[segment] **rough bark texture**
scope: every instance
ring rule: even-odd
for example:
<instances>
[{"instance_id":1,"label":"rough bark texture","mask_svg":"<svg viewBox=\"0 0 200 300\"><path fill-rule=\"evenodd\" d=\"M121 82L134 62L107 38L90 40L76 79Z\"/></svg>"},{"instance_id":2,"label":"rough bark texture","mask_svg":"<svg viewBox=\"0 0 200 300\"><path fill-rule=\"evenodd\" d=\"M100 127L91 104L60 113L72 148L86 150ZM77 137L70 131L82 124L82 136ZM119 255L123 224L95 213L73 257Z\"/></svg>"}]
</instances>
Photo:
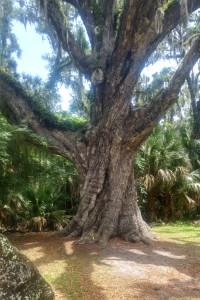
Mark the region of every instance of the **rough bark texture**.
<instances>
[{"instance_id":1,"label":"rough bark texture","mask_svg":"<svg viewBox=\"0 0 200 300\"><path fill-rule=\"evenodd\" d=\"M198 99L198 95L199 81L200 72L199 72L195 75L193 72L190 77L189 75L187 78L187 81L190 94L192 110L193 114L193 123L192 138L197 140L200 139L200 99Z\"/></svg>"},{"instance_id":2,"label":"rough bark texture","mask_svg":"<svg viewBox=\"0 0 200 300\"><path fill-rule=\"evenodd\" d=\"M93 242L97 241L104 246L111 237L117 235L131 242L142 241L148 244L154 236L147 224L143 220L138 207L133 175L133 161L137 150L141 143L147 138L171 105L176 102L181 87L200 55L200 37L195 41L179 66L167 88L160 91L147 107L133 107L131 103L132 91L146 62L158 45L176 25L180 23L182 18L179 0L170 1L166 7L161 21L162 25L157 31L157 12L166 1L154 0L125 0L120 12L116 7L116 1L67 0L63 1L74 6L78 11L86 28L91 45L91 54L86 54L79 48L76 40L68 27L59 1L47 0L47 15L62 44L63 49L69 53L76 66L92 83L92 88L94 92L94 112L90 125L76 132L57 128L52 124L48 125L33 107L30 98L24 102L24 94L14 87L5 72L0 71L0 108L11 121L18 124L22 122L34 131L48 139L48 145L42 145L43 149L54 152L70 159L78 169L81 181L81 199L77 214L69 226L60 233L75 236L81 236L80 242ZM189 14L200 7L200 0L192 0L187 3Z\"/></svg>"},{"instance_id":3,"label":"rough bark texture","mask_svg":"<svg viewBox=\"0 0 200 300\"><path fill-rule=\"evenodd\" d=\"M0 234L0 299L3 300L41 300L54 300L54 295L51 288L38 272L32 262L31 262L14 247L10 243L6 237Z\"/></svg>"},{"instance_id":4,"label":"rough bark texture","mask_svg":"<svg viewBox=\"0 0 200 300\"><path fill-rule=\"evenodd\" d=\"M113 141L105 141L105 136L102 142L102 136L97 148L93 147L93 152L90 158L89 168L84 183L81 194L81 201L76 215L69 227L65 228L60 234L64 234L72 236L82 236L78 243L90 243L98 241L103 247L111 237L118 235L127 241L135 242L143 240L146 243L150 243L150 239L153 239L154 235L148 226L142 219L137 203L136 191L135 191L133 175L133 165L134 151L129 150L127 145L123 146L120 141L116 142L116 136Z\"/></svg>"}]
</instances>

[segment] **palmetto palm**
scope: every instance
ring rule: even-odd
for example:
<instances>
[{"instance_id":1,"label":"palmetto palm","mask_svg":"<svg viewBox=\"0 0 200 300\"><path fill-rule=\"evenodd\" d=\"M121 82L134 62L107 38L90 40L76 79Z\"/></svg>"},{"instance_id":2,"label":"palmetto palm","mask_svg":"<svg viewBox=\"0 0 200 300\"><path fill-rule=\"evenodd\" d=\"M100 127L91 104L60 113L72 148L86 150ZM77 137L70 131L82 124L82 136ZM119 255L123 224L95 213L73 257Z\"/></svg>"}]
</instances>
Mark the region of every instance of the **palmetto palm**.
<instances>
[{"instance_id":1,"label":"palmetto palm","mask_svg":"<svg viewBox=\"0 0 200 300\"><path fill-rule=\"evenodd\" d=\"M137 171L136 175L140 188L142 185L143 189L139 189L140 198L144 200L141 203L146 217L149 221L153 221L157 219L162 219L167 220L180 217L185 213L189 205L194 205L194 200L199 200L200 184L200 172L197 170L192 172L192 167L186 151L182 145L179 132L170 126L160 125L154 131L148 140L141 148L138 154L136 166Z\"/></svg>"},{"instance_id":2,"label":"palmetto palm","mask_svg":"<svg viewBox=\"0 0 200 300\"><path fill-rule=\"evenodd\" d=\"M58 214L53 212L60 210L64 211L68 207L74 206L74 201L79 197L78 176L76 171L72 164L64 160L60 157L47 153L45 153L33 146L29 146L20 139L20 134L24 134L25 128L15 128L9 125L0 114L0 202L0 226L8 227L21 221L23 216L28 221L31 217L46 216L53 213L55 218L59 219Z\"/></svg>"}]
</instances>

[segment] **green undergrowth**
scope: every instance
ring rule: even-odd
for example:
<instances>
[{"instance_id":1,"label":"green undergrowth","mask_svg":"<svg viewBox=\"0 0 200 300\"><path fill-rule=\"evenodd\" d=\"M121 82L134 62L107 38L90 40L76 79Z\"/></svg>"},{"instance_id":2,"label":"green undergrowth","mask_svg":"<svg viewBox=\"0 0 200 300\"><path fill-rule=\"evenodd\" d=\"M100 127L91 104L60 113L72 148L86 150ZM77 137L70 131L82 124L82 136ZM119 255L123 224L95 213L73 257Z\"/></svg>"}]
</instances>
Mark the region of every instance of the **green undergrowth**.
<instances>
[{"instance_id":1,"label":"green undergrowth","mask_svg":"<svg viewBox=\"0 0 200 300\"><path fill-rule=\"evenodd\" d=\"M193 225L192 223L180 222L176 222L178 223L173 223L164 225L154 226L152 227L154 232L156 232L158 239L159 237L163 238L167 238L179 241L179 242L188 243L199 243L200 245L200 225Z\"/></svg>"},{"instance_id":2,"label":"green undergrowth","mask_svg":"<svg viewBox=\"0 0 200 300\"><path fill-rule=\"evenodd\" d=\"M84 129L84 128L86 124L86 120L85 119L76 117L71 115L66 117L67 118L62 118L50 112L45 108L42 106L39 100L31 95L16 78L1 68L0 69L0 78L2 79L9 84L9 85L14 91L16 95L22 97L33 111L42 121L48 128L53 128L63 130L68 130L75 131L79 130Z\"/></svg>"}]
</instances>

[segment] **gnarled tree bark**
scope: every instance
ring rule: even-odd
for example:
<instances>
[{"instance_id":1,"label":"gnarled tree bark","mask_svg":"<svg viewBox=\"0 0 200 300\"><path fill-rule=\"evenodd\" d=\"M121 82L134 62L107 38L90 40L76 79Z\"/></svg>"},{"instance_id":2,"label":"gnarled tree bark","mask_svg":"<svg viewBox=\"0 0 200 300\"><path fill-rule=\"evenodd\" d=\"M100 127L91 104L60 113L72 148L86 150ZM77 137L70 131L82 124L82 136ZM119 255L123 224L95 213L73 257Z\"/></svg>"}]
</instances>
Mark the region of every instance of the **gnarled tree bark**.
<instances>
[{"instance_id":1,"label":"gnarled tree bark","mask_svg":"<svg viewBox=\"0 0 200 300\"><path fill-rule=\"evenodd\" d=\"M200 99L198 99L198 92L199 80L200 72L198 72L195 76L192 72L191 76L188 76L187 79L188 87L190 94L191 102L193 117L193 123L192 138L197 140L200 139Z\"/></svg>"},{"instance_id":2,"label":"gnarled tree bark","mask_svg":"<svg viewBox=\"0 0 200 300\"><path fill-rule=\"evenodd\" d=\"M58 1L47 0L47 9L48 17L52 23L65 50L69 51L78 69L88 78L94 78L96 59L100 65L101 81L92 81L95 98L95 105L93 121L90 126L76 132L65 129L54 128L45 123L33 109L29 101L24 101L24 96L13 87L4 71L0 71L0 109L5 112L8 118L15 123L24 123L35 132L47 138L49 144L41 146L47 150L61 155L71 160L77 168L81 178L81 199L77 213L67 228L59 233L74 236L81 236L79 243L90 242L99 242L103 247L112 236L119 236L130 242L142 241L148 244L154 235L149 227L143 220L138 207L133 175L133 162L138 148L141 144L150 134L169 107L176 101L181 87L192 68L199 58L200 54L200 37L196 40L172 78L168 88L161 90L147 107L132 107L131 100L131 93L146 62L161 41L181 20L180 6L178 1L171 1L163 17L163 29L158 33L155 28L155 17L160 4L159 0L125 0L118 29L114 24L115 0L107 0L109 9L105 8L98 0L98 19L91 0L65 1L75 6L83 20L91 42L91 54L87 55L77 50L78 45L63 20L63 14ZM189 14L200 6L199 0L188 1L188 8ZM101 27L101 33L97 31L96 26Z\"/></svg>"}]
</instances>

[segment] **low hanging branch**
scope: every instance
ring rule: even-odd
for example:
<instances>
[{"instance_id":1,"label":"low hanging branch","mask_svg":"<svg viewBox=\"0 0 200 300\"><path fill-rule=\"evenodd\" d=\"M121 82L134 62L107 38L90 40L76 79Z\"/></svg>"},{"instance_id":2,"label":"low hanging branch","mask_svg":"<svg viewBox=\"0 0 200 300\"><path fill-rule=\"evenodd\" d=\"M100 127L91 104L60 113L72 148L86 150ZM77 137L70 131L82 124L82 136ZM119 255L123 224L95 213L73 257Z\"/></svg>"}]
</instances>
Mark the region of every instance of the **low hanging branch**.
<instances>
[{"instance_id":1,"label":"low hanging branch","mask_svg":"<svg viewBox=\"0 0 200 300\"><path fill-rule=\"evenodd\" d=\"M81 123L81 122L62 120L58 119L54 114L49 112L42 108L38 101L26 92L21 84L4 70L0 69L0 110L12 124L25 126L34 132L46 139L47 143L42 143L31 138L31 135L25 135L24 139L36 145L46 151L58 154L68 159L76 165L77 165L82 175L87 167L85 147L82 137L84 135L80 132L85 131L85 122Z\"/></svg>"},{"instance_id":2,"label":"low hanging branch","mask_svg":"<svg viewBox=\"0 0 200 300\"><path fill-rule=\"evenodd\" d=\"M86 124L86 121L76 118L75 117L68 120L67 119L63 120L56 117L53 113L49 112L40 104L39 100L29 94L23 87L19 81L18 81L12 76L7 72L0 68L0 80L9 87L12 88L13 92L18 96L22 97L33 113L35 113L37 116L41 121L47 128L59 129L60 130L66 131L68 130L74 132L72 131L77 131L81 129L83 129ZM4 110L8 111L9 110L9 112L8 117L12 115L13 113L14 118L18 118L21 122L22 121L21 116L14 115L11 108L10 111L9 108L9 103L5 101L4 106L8 106ZM2 89L1 93L5 93L5 89L2 88ZM23 122L26 123L25 119ZM20 109L19 111L18 109L19 113L20 115Z\"/></svg>"}]
</instances>

